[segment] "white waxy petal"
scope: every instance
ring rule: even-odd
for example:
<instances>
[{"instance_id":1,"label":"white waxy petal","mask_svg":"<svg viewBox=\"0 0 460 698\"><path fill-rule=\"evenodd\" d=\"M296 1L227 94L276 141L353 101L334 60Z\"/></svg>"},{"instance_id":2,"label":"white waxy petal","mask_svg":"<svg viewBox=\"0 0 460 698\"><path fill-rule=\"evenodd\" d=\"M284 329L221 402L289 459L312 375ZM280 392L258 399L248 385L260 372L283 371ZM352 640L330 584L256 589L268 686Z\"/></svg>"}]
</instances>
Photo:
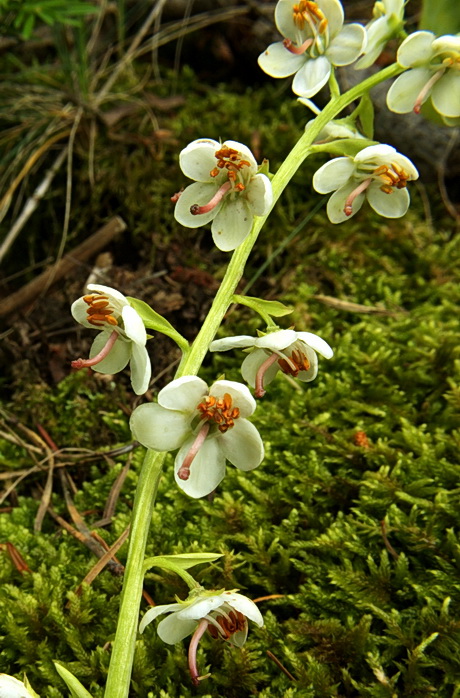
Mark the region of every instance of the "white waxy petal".
<instances>
[{"instance_id":1,"label":"white waxy petal","mask_svg":"<svg viewBox=\"0 0 460 698\"><path fill-rule=\"evenodd\" d=\"M192 603L184 607L179 613L179 617L182 619L200 620L206 616L211 612L224 605L225 599L223 594L215 594L215 595L202 598L198 598Z\"/></svg>"},{"instance_id":2,"label":"white waxy petal","mask_svg":"<svg viewBox=\"0 0 460 698\"><path fill-rule=\"evenodd\" d=\"M239 630L232 634L228 640L231 644L239 648L241 648L245 643L247 638L248 630L248 625L247 620L243 628L245 629Z\"/></svg>"},{"instance_id":3,"label":"white waxy petal","mask_svg":"<svg viewBox=\"0 0 460 698\"><path fill-rule=\"evenodd\" d=\"M413 110L419 95L432 76L431 70L421 67L410 70L398 76L391 86L387 94L387 105L390 110L396 113L407 113ZM423 100L425 102L429 98L430 94L428 91Z\"/></svg>"},{"instance_id":4,"label":"white waxy petal","mask_svg":"<svg viewBox=\"0 0 460 698\"><path fill-rule=\"evenodd\" d=\"M294 22L293 4L292 0L279 0L276 5L275 10L275 23L280 33L285 37L299 43L303 42L307 36L311 36L311 31L307 22L302 30L299 29Z\"/></svg>"},{"instance_id":5,"label":"white waxy petal","mask_svg":"<svg viewBox=\"0 0 460 698\"><path fill-rule=\"evenodd\" d=\"M397 53L397 62L404 67L420 66L428 63L432 55L432 44L435 36L432 32L426 31L419 31L413 33L404 40Z\"/></svg>"},{"instance_id":6,"label":"white waxy petal","mask_svg":"<svg viewBox=\"0 0 460 698\"><path fill-rule=\"evenodd\" d=\"M335 66L344 66L354 62L362 52L367 42L367 38L365 30L363 26L359 24L349 24L344 26L341 32L332 41L327 49L326 54L330 62Z\"/></svg>"},{"instance_id":7,"label":"white waxy petal","mask_svg":"<svg viewBox=\"0 0 460 698\"><path fill-rule=\"evenodd\" d=\"M328 22L328 28L330 37L336 36L342 28L344 20L344 14L342 4L337 0L317 0L317 4L318 6L325 16Z\"/></svg>"},{"instance_id":8,"label":"white waxy petal","mask_svg":"<svg viewBox=\"0 0 460 698\"><path fill-rule=\"evenodd\" d=\"M354 159L355 164L366 163L374 163L377 168L377 164L388 164L397 152L395 148L386 144L376 144L378 145L369 146L358 152Z\"/></svg>"},{"instance_id":9,"label":"white waxy petal","mask_svg":"<svg viewBox=\"0 0 460 698\"><path fill-rule=\"evenodd\" d=\"M237 151L241 157L241 159L248 161L250 164L249 169L246 165L243 171L246 172L257 172L257 163L252 152L246 145L236 141L228 140L223 143L223 146L227 146L229 148Z\"/></svg>"},{"instance_id":10,"label":"white waxy petal","mask_svg":"<svg viewBox=\"0 0 460 698\"><path fill-rule=\"evenodd\" d=\"M273 195L271 182L266 175L259 173L254 176L248 185L245 193L246 199L250 207L252 214L258 216L263 216L267 214L271 207L273 202Z\"/></svg>"},{"instance_id":11,"label":"white waxy petal","mask_svg":"<svg viewBox=\"0 0 460 698\"><path fill-rule=\"evenodd\" d=\"M259 65L263 71L272 77L277 78L284 78L294 74L303 66L306 60L305 55L297 55L292 53L284 46L282 42L272 43L259 57L258 60Z\"/></svg>"},{"instance_id":12,"label":"white waxy petal","mask_svg":"<svg viewBox=\"0 0 460 698\"><path fill-rule=\"evenodd\" d=\"M223 398L226 393L227 393L231 396L233 407L237 407L240 411L240 418L245 418L253 414L256 408L256 402L249 390L244 384L235 381L223 380L218 380L209 388L209 394L217 398Z\"/></svg>"},{"instance_id":13,"label":"white waxy petal","mask_svg":"<svg viewBox=\"0 0 460 698\"><path fill-rule=\"evenodd\" d=\"M438 37L433 41L432 46L432 50L434 55L438 55L444 53L453 53L457 54L460 53L460 35L444 35Z\"/></svg>"},{"instance_id":14,"label":"white waxy petal","mask_svg":"<svg viewBox=\"0 0 460 698\"><path fill-rule=\"evenodd\" d=\"M185 227L194 228L200 227L210 222L216 215L222 205L222 201L209 211L205 213L193 215L189 210L193 205L204 206L210 202L218 190L219 186L218 182L214 181L205 183L197 182L188 186L181 194L176 204L174 211L174 216L179 223Z\"/></svg>"},{"instance_id":15,"label":"white waxy petal","mask_svg":"<svg viewBox=\"0 0 460 698\"><path fill-rule=\"evenodd\" d=\"M158 404L170 410L175 410L187 412L192 412L208 393L208 387L205 381L197 376L193 375L191 376L183 376L167 384L158 394Z\"/></svg>"},{"instance_id":16,"label":"white waxy petal","mask_svg":"<svg viewBox=\"0 0 460 698\"><path fill-rule=\"evenodd\" d=\"M176 456L175 465L175 477L177 485L188 495L193 498L200 498L209 494L219 485L225 475L225 458L223 455L217 439L213 438L208 438L205 440L191 464L189 478L186 480L179 479L177 474L195 439L195 435L186 441Z\"/></svg>"},{"instance_id":17,"label":"white waxy petal","mask_svg":"<svg viewBox=\"0 0 460 698\"><path fill-rule=\"evenodd\" d=\"M158 624L157 633L161 640L168 644L176 644L195 631L197 624L195 620L183 620L178 617L178 613L174 613L165 618Z\"/></svg>"},{"instance_id":18,"label":"white waxy petal","mask_svg":"<svg viewBox=\"0 0 460 698\"><path fill-rule=\"evenodd\" d=\"M391 193L386 193L381 190L377 183L370 186L367 192L367 198L370 205L378 214L388 218L398 218L402 216L406 213L410 203L410 197L407 188L397 189L395 187Z\"/></svg>"},{"instance_id":19,"label":"white waxy petal","mask_svg":"<svg viewBox=\"0 0 460 698\"><path fill-rule=\"evenodd\" d=\"M335 190L346 184L355 171L355 165L352 159L348 157L339 157L331 160L319 168L314 174L312 182L313 187L318 193L325 194Z\"/></svg>"},{"instance_id":20,"label":"white waxy petal","mask_svg":"<svg viewBox=\"0 0 460 698\"><path fill-rule=\"evenodd\" d=\"M107 286L98 284L88 284L87 289L91 292L97 292L102 294L108 296L109 302L112 301L116 302L122 305L127 305L128 302L125 296L117 290Z\"/></svg>"},{"instance_id":21,"label":"white waxy petal","mask_svg":"<svg viewBox=\"0 0 460 698\"><path fill-rule=\"evenodd\" d=\"M95 326L88 322L88 316L87 311L89 306L82 297L73 302L71 309L71 313L74 319L80 324L88 328L93 329L98 329Z\"/></svg>"},{"instance_id":22,"label":"white waxy petal","mask_svg":"<svg viewBox=\"0 0 460 698\"><path fill-rule=\"evenodd\" d=\"M107 374L113 374L117 373L125 368L129 361L131 356L131 342L124 340L119 336L107 357L94 366L91 367L94 371ZM106 345L112 333L110 330L106 331L105 330L97 335L92 344L89 355L90 359L94 358Z\"/></svg>"},{"instance_id":23,"label":"white waxy petal","mask_svg":"<svg viewBox=\"0 0 460 698\"><path fill-rule=\"evenodd\" d=\"M318 353L328 359L332 358L333 354L333 350L332 349L327 342L317 335L313 333L307 332L297 332L297 338L306 344Z\"/></svg>"},{"instance_id":24,"label":"white waxy petal","mask_svg":"<svg viewBox=\"0 0 460 698\"><path fill-rule=\"evenodd\" d=\"M243 335L238 336L234 336L222 338L214 341L210 344L209 350L213 352L216 351L225 351L236 348L243 348L251 346L254 344L255 340L254 336Z\"/></svg>"},{"instance_id":25,"label":"white waxy petal","mask_svg":"<svg viewBox=\"0 0 460 698\"><path fill-rule=\"evenodd\" d=\"M198 182L209 182L211 179L210 172L216 167L217 161L215 157L215 152L219 150L221 146L218 142L212 139L197 139L191 143L180 153L179 160L182 172L188 177Z\"/></svg>"},{"instance_id":26,"label":"white waxy petal","mask_svg":"<svg viewBox=\"0 0 460 698\"><path fill-rule=\"evenodd\" d=\"M131 348L131 358L130 363L131 381L134 392L138 395L144 394L148 389L151 376L151 362L147 350L145 346L139 346L138 344L132 343Z\"/></svg>"},{"instance_id":27,"label":"white waxy petal","mask_svg":"<svg viewBox=\"0 0 460 698\"><path fill-rule=\"evenodd\" d=\"M130 418L130 427L134 437L137 440L145 447L158 451L171 451L180 447L190 433L190 422L184 413L168 410L155 403L149 403L141 405L135 409Z\"/></svg>"},{"instance_id":28,"label":"white waxy petal","mask_svg":"<svg viewBox=\"0 0 460 698\"><path fill-rule=\"evenodd\" d=\"M281 330L270 333L256 339L254 343L255 347L276 351L283 350L295 341L297 337L297 333L293 330Z\"/></svg>"},{"instance_id":29,"label":"white waxy petal","mask_svg":"<svg viewBox=\"0 0 460 698\"><path fill-rule=\"evenodd\" d=\"M125 305L122 310L122 317L124 325L124 330L127 337L140 346L145 346L147 339L146 330L143 322L139 314L129 305Z\"/></svg>"},{"instance_id":30,"label":"white waxy petal","mask_svg":"<svg viewBox=\"0 0 460 698\"><path fill-rule=\"evenodd\" d=\"M437 112L449 118L455 118L460 117L460 71L453 69L447 71L434 86L432 90L431 97L433 105Z\"/></svg>"},{"instance_id":31,"label":"white waxy petal","mask_svg":"<svg viewBox=\"0 0 460 698\"><path fill-rule=\"evenodd\" d=\"M419 175L418 171L410 159L400 153L396 153L391 159L391 163L395 163L401 167L409 177L408 176L409 180L414 180L418 179Z\"/></svg>"},{"instance_id":32,"label":"white waxy petal","mask_svg":"<svg viewBox=\"0 0 460 698\"><path fill-rule=\"evenodd\" d=\"M255 388L256 377L260 367L269 356L265 350L257 349L249 354L244 360L241 367L241 373L244 380L253 388ZM263 383L265 387L274 379L279 369L278 362L275 362L264 372Z\"/></svg>"},{"instance_id":33,"label":"white waxy petal","mask_svg":"<svg viewBox=\"0 0 460 698\"><path fill-rule=\"evenodd\" d=\"M235 592L225 591L223 595L226 601L232 608L241 613L250 620L256 623L260 627L262 627L264 623L262 615L259 609L255 603L243 595Z\"/></svg>"},{"instance_id":34,"label":"white waxy petal","mask_svg":"<svg viewBox=\"0 0 460 698\"><path fill-rule=\"evenodd\" d=\"M139 628L139 632L143 633L148 624L149 624L157 617L162 614L178 610L182 607L182 604L176 603L166 604L153 607L148 610L143 617L140 623Z\"/></svg>"},{"instance_id":35,"label":"white waxy petal","mask_svg":"<svg viewBox=\"0 0 460 698\"><path fill-rule=\"evenodd\" d=\"M374 63L383 50L392 33L386 16L382 16L374 21L366 28L367 38L367 42L363 57L359 59L354 67L359 70L369 67Z\"/></svg>"},{"instance_id":36,"label":"white waxy petal","mask_svg":"<svg viewBox=\"0 0 460 698\"><path fill-rule=\"evenodd\" d=\"M344 210L345 204L347 199L356 188L359 183L351 181L332 194L327 204L327 214L329 219L332 223L337 224L349 220L350 216L345 215ZM360 209L365 199L365 194L361 192L354 200L352 206L352 215L355 215Z\"/></svg>"},{"instance_id":37,"label":"white waxy petal","mask_svg":"<svg viewBox=\"0 0 460 698\"><path fill-rule=\"evenodd\" d=\"M26 688L23 682L7 674L0 674L0 698L32 698L31 693Z\"/></svg>"},{"instance_id":38,"label":"white waxy petal","mask_svg":"<svg viewBox=\"0 0 460 698\"><path fill-rule=\"evenodd\" d=\"M296 74L293 81L292 88L295 94L304 97L313 97L327 82L331 72L331 66L330 62L326 56L321 56L315 59L308 59Z\"/></svg>"},{"instance_id":39,"label":"white waxy petal","mask_svg":"<svg viewBox=\"0 0 460 698\"><path fill-rule=\"evenodd\" d=\"M254 221L254 217L246 200L242 195L237 195L236 199L224 203L214 218L211 229L214 243L221 251L231 251L237 248L245 239L250 232Z\"/></svg>"},{"instance_id":40,"label":"white waxy petal","mask_svg":"<svg viewBox=\"0 0 460 698\"><path fill-rule=\"evenodd\" d=\"M226 459L239 469L243 471L249 471L259 466L264 457L264 449L263 442L259 433L255 426L246 419L239 418L236 419L233 427L218 437L222 451Z\"/></svg>"}]
</instances>

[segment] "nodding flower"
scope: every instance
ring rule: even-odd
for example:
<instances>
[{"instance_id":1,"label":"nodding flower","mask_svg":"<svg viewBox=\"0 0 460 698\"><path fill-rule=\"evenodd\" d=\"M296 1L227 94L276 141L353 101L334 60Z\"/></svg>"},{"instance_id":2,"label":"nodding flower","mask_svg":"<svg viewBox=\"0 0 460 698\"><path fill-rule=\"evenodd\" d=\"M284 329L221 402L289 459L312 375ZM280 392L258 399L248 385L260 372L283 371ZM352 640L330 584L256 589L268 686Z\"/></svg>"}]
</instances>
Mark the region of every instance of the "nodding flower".
<instances>
[{"instance_id":1,"label":"nodding flower","mask_svg":"<svg viewBox=\"0 0 460 698\"><path fill-rule=\"evenodd\" d=\"M211 139L198 139L187 146L180 154L180 165L184 174L196 181L178 195L172 197L176 204L174 214L177 221L186 227L197 228L212 221L211 230L216 247L224 251L231 251L242 243L251 230L255 216L267 215L273 200L271 184L268 177L258 171L257 163L251 151L243 144L233 141L227 141L221 144Z\"/></svg>"},{"instance_id":2,"label":"nodding flower","mask_svg":"<svg viewBox=\"0 0 460 698\"><path fill-rule=\"evenodd\" d=\"M90 350L90 357L86 359L79 358L70 363L76 370L89 367L98 372L112 374L119 372L129 363L131 372L131 381L134 392L139 395L147 391L151 375L151 365L146 346L147 337L144 324L140 316L129 303L126 297L116 290L103 285L88 284L88 293L73 303L71 309L74 319L85 327L99 330Z\"/></svg>"},{"instance_id":3,"label":"nodding flower","mask_svg":"<svg viewBox=\"0 0 460 698\"><path fill-rule=\"evenodd\" d=\"M145 630L146 626L157 617L166 613L170 614L158 624L157 633L163 641L169 644L176 644L186 637L192 634L188 654L190 676L195 686L211 675L199 676L197 664L197 651L199 643L204 634L208 632L210 637L216 640L222 640L241 648L246 641L248 630L248 619L256 623L259 627L263 627L263 619L259 610L253 601L235 591L206 591L201 587L192 591L186 600L171 604L157 606L148 610L141 621L139 629L141 633Z\"/></svg>"}]
</instances>

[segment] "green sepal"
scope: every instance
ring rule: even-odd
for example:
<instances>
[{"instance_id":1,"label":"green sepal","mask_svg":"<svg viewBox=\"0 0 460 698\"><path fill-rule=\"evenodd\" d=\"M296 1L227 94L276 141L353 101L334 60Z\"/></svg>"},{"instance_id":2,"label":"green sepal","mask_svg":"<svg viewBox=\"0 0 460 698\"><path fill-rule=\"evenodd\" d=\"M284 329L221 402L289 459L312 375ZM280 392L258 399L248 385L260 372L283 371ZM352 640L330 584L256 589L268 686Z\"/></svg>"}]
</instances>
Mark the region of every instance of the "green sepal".
<instances>
[{"instance_id":1,"label":"green sepal","mask_svg":"<svg viewBox=\"0 0 460 698\"><path fill-rule=\"evenodd\" d=\"M367 139L372 139L374 134L374 108L372 100L367 92L362 97L358 107L355 112L355 115L358 115L362 133Z\"/></svg>"},{"instance_id":2,"label":"green sepal","mask_svg":"<svg viewBox=\"0 0 460 698\"><path fill-rule=\"evenodd\" d=\"M266 321L268 325L272 325L270 318L273 317L282 317L293 312L293 308L285 305L278 301L271 300L269 301L253 297L237 295L236 294L232 296L233 302L249 307L255 311Z\"/></svg>"},{"instance_id":3,"label":"green sepal","mask_svg":"<svg viewBox=\"0 0 460 698\"><path fill-rule=\"evenodd\" d=\"M345 138L322 144L315 144L310 147L310 152L326 152L338 156L345 156L354 158L361 150L369 146L378 145L378 142L368 139Z\"/></svg>"},{"instance_id":4,"label":"green sepal","mask_svg":"<svg viewBox=\"0 0 460 698\"><path fill-rule=\"evenodd\" d=\"M58 673L67 686L70 691L71 698L92 698L91 694L88 692L74 675L62 665L54 661L54 665Z\"/></svg>"},{"instance_id":5,"label":"green sepal","mask_svg":"<svg viewBox=\"0 0 460 698\"><path fill-rule=\"evenodd\" d=\"M269 160L265 157L262 162L258 167L258 173L266 175L270 180L274 177L274 174L271 174L269 170Z\"/></svg>"},{"instance_id":6,"label":"green sepal","mask_svg":"<svg viewBox=\"0 0 460 698\"><path fill-rule=\"evenodd\" d=\"M144 569L148 569L151 567L159 567L165 569L175 571L177 567L182 570L186 570L196 565L213 562L222 556L222 554L208 553L185 553L181 554L158 556L147 558L144 563Z\"/></svg>"},{"instance_id":7,"label":"green sepal","mask_svg":"<svg viewBox=\"0 0 460 698\"><path fill-rule=\"evenodd\" d=\"M140 316L146 328L155 330L173 339L183 351L189 351L189 342L179 333L175 329L165 318L151 308L148 304L141 300L128 296L127 299L129 303Z\"/></svg>"},{"instance_id":8,"label":"green sepal","mask_svg":"<svg viewBox=\"0 0 460 698\"><path fill-rule=\"evenodd\" d=\"M26 688L33 698L40 698L39 694L36 693L33 689L28 680L27 676L25 674L23 681L24 684Z\"/></svg>"}]
</instances>

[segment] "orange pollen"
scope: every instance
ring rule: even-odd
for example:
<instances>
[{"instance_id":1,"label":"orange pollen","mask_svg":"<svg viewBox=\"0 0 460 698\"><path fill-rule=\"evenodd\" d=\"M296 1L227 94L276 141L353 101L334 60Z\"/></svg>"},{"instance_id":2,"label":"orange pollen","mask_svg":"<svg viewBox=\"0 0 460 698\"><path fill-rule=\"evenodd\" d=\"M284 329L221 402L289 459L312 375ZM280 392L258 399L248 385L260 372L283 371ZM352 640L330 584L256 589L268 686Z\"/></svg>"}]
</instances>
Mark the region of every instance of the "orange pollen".
<instances>
[{"instance_id":1,"label":"orange pollen","mask_svg":"<svg viewBox=\"0 0 460 698\"><path fill-rule=\"evenodd\" d=\"M219 174L219 170L226 169L228 172L228 178L233 181L235 181L237 172L244 168L250 166L250 162L241 158L239 152L224 145L221 149L215 152L215 156L217 160L217 166L210 171L210 176L214 178Z\"/></svg>"},{"instance_id":2,"label":"orange pollen","mask_svg":"<svg viewBox=\"0 0 460 698\"><path fill-rule=\"evenodd\" d=\"M386 193L391 193L394 187L398 189L405 188L410 177L408 173L405 172L403 168L396 163L391 163L391 166L386 165L382 165L376 168L373 173L374 177L379 177L383 183L380 189Z\"/></svg>"},{"instance_id":3,"label":"orange pollen","mask_svg":"<svg viewBox=\"0 0 460 698\"><path fill-rule=\"evenodd\" d=\"M246 618L242 613L234 610L232 610L228 613L228 617L220 615L216 620L220 627L220 631L213 625L209 623L208 628L209 632L214 639L218 639L219 635L224 639L227 640L235 633L244 629L246 624Z\"/></svg>"},{"instance_id":4,"label":"orange pollen","mask_svg":"<svg viewBox=\"0 0 460 698\"><path fill-rule=\"evenodd\" d=\"M113 315L113 310L109 305L108 297L101 294L91 294L83 297L84 302L89 306L87 310L88 320L89 323L97 327L103 326L105 322L112 326L118 326L118 321Z\"/></svg>"},{"instance_id":5,"label":"orange pollen","mask_svg":"<svg viewBox=\"0 0 460 698\"><path fill-rule=\"evenodd\" d=\"M213 422L218 425L218 430L224 433L234 425L234 420L240 416L240 410L236 407L232 407L232 397L226 392L223 398L217 398L211 395L206 397L197 407L198 411L201 412L201 419Z\"/></svg>"},{"instance_id":6,"label":"orange pollen","mask_svg":"<svg viewBox=\"0 0 460 698\"><path fill-rule=\"evenodd\" d=\"M298 350L293 350L290 359L279 359L278 364L281 370L286 374L296 377L300 371L307 371L310 367L310 363L305 355L302 351Z\"/></svg>"},{"instance_id":7,"label":"orange pollen","mask_svg":"<svg viewBox=\"0 0 460 698\"><path fill-rule=\"evenodd\" d=\"M306 21L311 26L318 23L318 32L321 34L325 32L327 28L328 22L323 13L317 5L317 3L310 0L299 0L301 1L293 6L293 21L300 30L303 30Z\"/></svg>"}]
</instances>

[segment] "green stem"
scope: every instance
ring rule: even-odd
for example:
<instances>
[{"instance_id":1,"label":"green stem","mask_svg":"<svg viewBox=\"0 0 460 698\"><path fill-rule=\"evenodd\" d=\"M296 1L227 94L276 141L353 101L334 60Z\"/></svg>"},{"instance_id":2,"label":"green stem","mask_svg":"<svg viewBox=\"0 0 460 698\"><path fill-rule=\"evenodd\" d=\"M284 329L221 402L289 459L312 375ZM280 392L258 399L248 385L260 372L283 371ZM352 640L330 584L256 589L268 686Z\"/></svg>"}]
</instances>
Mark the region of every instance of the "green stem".
<instances>
[{"instance_id":1,"label":"green stem","mask_svg":"<svg viewBox=\"0 0 460 698\"><path fill-rule=\"evenodd\" d=\"M156 495L163 464L166 454L147 450L141 470L135 496L127 561L124 577L117 628L113 646L105 693L106 698L126 698L129 694L129 690L139 619L140 604L143 587L145 549Z\"/></svg>"},{"instance_id":2,"label":"green stem","mask_svg":"<svg viewBox=\"0 0 460 698\"><path fill-rule=\"evenodd\" d=\"M185 375L196 375L228 309L232 302L232 297L243 274L247 259L270 212L294 174L310 152L310 147L324 126L347 106L377 84L402 72L403 68L393 65L372 76L328 104L295 145L272 180L273 196L273 205L264 217L256 217L251 233L233 254L226 273L209 312L190 350L184 357L176 373L176 378ZM134 655L144 574L144 556L153 507L165 454L147 450L137 487L132 520L132 527L123 587L118 625L114 642L105 694L105 698L126 698L129 694L130 679Z\"/></svg>"}]
</instances>

